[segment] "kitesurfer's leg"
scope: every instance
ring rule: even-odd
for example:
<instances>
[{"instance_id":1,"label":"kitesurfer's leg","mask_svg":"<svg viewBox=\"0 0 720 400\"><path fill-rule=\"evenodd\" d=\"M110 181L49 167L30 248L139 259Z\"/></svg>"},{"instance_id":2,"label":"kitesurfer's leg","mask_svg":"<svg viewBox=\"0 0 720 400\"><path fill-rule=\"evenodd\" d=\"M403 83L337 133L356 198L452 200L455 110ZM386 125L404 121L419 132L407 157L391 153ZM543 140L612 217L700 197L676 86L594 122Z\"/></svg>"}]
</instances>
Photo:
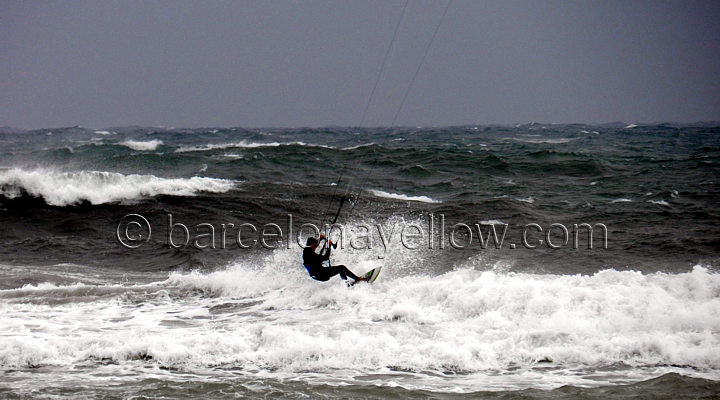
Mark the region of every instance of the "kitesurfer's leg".
<instances>
[{"instance_id":1,"label":"kitesurfer's leg","mask_svg":"<svg viewBox=\"0 0 720 400\"><path fill-rule=\"evenodd\" d=\"M343 280L346 280L348 276L349 277L356 281L361 279L361 278L357 276L351 271L346 267L343 265L337 265L329 268L334 268L338 269L338 272Z\"/></svg>"},{"instance_id":2,"label":"kitesurfer's leg","mask_svg":"<svg viewBox=\"0 0 720 400\"><path fill-rule=\"evenodd\" d=\"M311 275L315 280L322 281L326 281L335 276L335 275L339 275L344 281L349 277L357 281L362 279L353 273L346 267L343 265L336 265L336 266L317 268L312 270Z\"/></svg>"},{"instance_id":3,"label":"kitesurfer's leg","mask_svg":"<svg viewBox=\"0 0 720 400\"><path fill-rule=\"evenodd\" d=\"M337 274L337 272L333 273L327 268L322 267L320 268L314 268L311 272L311 277L316 280L324 282L329 280L331 278Z\"/></svg>"}]
</instances>

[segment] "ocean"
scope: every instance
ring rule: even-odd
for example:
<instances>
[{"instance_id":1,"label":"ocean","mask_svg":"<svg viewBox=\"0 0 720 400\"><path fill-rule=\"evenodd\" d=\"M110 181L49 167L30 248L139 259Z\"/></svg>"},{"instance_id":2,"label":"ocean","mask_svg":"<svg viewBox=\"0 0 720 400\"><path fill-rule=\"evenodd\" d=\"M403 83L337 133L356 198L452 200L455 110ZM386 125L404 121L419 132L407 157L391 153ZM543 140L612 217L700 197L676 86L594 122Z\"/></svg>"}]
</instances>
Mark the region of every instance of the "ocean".
<instances>
[{"instance_id":1,"label":"ocean","mask_svg":"<svg viewBox=\"0 0 720 400\"><path fill-rule=\"evenodd\" d=\"M78 127L32 130L0 129L0 398L453 398L529 399L612 398L707 398L720 396L720 123L633 125L614 123L600 125L531 123L518 125L393 128L182 129L162 127L122 127L97 130ZM302 266L302 243L318 226L318 233L337 216L337 226L327 234L338 243L330 261L360 273L382 266L377 282L349 287L338 276L325 283L312 280Z\"/></svg>"}]
</instances>

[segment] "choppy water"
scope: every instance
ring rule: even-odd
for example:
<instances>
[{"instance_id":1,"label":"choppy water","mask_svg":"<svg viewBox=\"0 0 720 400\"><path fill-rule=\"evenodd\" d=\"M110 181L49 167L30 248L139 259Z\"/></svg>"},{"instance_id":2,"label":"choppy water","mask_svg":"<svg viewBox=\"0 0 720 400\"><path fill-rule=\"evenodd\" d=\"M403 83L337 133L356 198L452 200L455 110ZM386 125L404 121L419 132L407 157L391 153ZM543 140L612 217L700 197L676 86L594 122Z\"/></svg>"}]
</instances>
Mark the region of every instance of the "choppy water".
<instances>
[{"instance_id":1,"label":"choppy water","mask_svg":"<svg viewBox=\"0 0 720 400\"><path fill-rule=\"evenodd\" d=\"M720 235L716 226L720 218L720 126L533 125L397 129L203 129L118 128L101 131L72 128L0 133L0 224L5 228L0 241L0 371L0 394L6 397L40 396L97 397L269 395L273 397L450 397L471 393L478 397L527 398L620 397L640 391L650 397L717 396L720 377ZM220 232L222 226L276 223L286 232L290 213L295 233L303 223L322 223L335 215L338 196L349 188L361 198L344 208L339 221L356 234L364 223L394 233L386 245L374 230L371 249L339 249L332 258L359 273L382 264L383 272L376 284L348 288L337 278L323 284L310 279L300 263L300 248L283 240L275 250L237 247L230 232L226 248L170 248L167 243L168 215L191 228L206 222ZM530 250L520 245L522 227L532 222L547 230L553 224L605 224L609 230L606 250L597 231L592 246L549 248L534 230L528 236L540 245ZM504 246L481 248L475 231L470 248L456 249L439 236L441 216L446 224L509 224ZM154 230L150 242L129 250L116 240L117 223L130 212L145 216ZM397 227L415 223L428 233L431 219L436 225L432 250L426 236L415 251L401 246ZM562 242L557 228L550 239ZM460 242L470 239L461 229Z\"/></svg>"}]
</instances>

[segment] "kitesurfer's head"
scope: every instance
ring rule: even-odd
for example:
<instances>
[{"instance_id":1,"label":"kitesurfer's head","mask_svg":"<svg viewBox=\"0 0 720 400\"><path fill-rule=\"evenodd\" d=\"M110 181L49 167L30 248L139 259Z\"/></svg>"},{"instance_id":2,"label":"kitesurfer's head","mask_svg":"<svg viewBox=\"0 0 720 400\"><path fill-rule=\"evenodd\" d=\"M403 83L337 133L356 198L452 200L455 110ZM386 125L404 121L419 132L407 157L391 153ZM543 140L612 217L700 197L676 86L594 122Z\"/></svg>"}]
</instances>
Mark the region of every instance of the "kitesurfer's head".
<instances>
[{"instance_id":1,"label":"kitesurfer's head","mask_svg":"<svg viewBox=\"0 0 720 400\"><path fill-rule=\"evenodd\" d=\"M317 245L317 239L313 237L310 237L307 239L306 246L311 247L314 249Z\"/></svg>"}]
</instances>

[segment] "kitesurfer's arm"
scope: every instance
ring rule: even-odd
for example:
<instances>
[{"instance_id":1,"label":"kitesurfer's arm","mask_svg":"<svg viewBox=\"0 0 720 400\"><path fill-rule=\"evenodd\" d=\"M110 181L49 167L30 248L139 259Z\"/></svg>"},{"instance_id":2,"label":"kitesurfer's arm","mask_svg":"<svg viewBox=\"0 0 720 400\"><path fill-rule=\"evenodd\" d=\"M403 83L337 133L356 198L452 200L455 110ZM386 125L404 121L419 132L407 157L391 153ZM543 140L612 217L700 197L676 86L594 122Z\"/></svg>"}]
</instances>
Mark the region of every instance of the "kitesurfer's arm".
<instances>
[{"instance_id":1,"label":"kitesurfer's arm","mask_svg":"<svg viewBox=\"0 0 720 400\"><path fill-rule=\"evenodd\" d=\"M328 260L329 260L331 251L332 243L332 241L328 241L328 246L327 246L325 251L321 256L323 261Z\"/></svg>"}]
</instances>

